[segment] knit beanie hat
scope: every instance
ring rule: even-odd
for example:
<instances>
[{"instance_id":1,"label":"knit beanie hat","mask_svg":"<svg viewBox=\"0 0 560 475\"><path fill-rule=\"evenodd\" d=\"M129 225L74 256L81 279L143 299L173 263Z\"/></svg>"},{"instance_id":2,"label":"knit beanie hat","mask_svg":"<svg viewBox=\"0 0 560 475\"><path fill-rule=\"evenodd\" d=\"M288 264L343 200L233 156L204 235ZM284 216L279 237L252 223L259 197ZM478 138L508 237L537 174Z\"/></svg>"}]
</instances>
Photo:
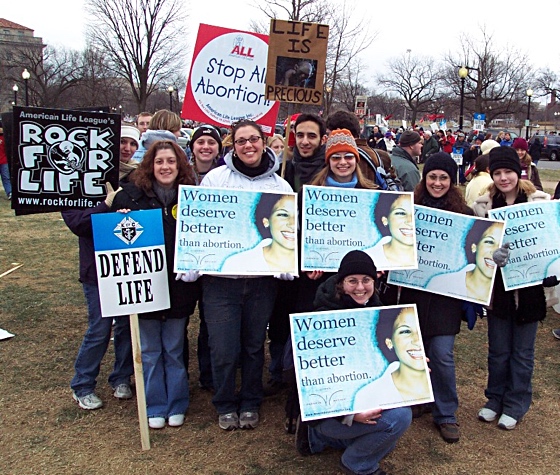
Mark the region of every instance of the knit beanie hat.
<instances>
[{"instance_id":1,"label":"knit beanie hat","mask_svg":"<svg viewBox=\"0 0 560 475\"><path fill-rule=\"evenodd\" d=\"M328 160L333 154L340 153L351 153L355 155L357 163L360 159L360 158L357 146L354 138L348 129L336 129L331 132L328 138L326 145L325 161L328 162Z\"/></svg>"},{"instance_id":2,"label":"knit beanie hat","mask_svg":"<svg viewBox=\"0 0 560 475\"><path fill-rule=\"evenodd\" d=\"M512 147L514 150L521 149L525 151L528 151L528 145L527 141L523 138L521 137L517 137L513 142Z\"/></svg>"},{"instance_id":3,"label":"knit beanie hat","mask_svg":"<svg viewBox=\"0 0 560 475\"><path fill-rule=\"evenodd\" d=\"M337 275L337 281L340 282L346 277L353 274L361 274L370 276L375 280L377 280L377 269L371 257L363 251L357 250L352 250L345 255L341 261Z\"/></svg>"},{"instance_id":4,"label":"knit beanie hat","mask_svg":"<svg viewBox=\"0 0 560 475\"><path fill-rule=\"evenodd\" d=\"M189 145L192 152L193 146L195 141L202 136L210 136L216 140L218 144L219 148L219 154L222 150L222 142L221 138L220 133L214 126L210 125L202 125L194 130Z\"/></svg>"},{"instance_id":5,"label":"knit beanie hat","mask_svg":"<svg viewBox=\"0 0 560 475\"><path fill-rule=\"evenodd\" d=\"M497 141L490 139L483 141L480 147L481 153L483 155L487 155L493 148L500 147L500 145Z\"/></svg>"},{"instance_id":6,"label":"knit beanie hat","mask_svg":"<svg viewBox=\"0 0 560 475\"><path fill-rule=\"evenodd\" d=\"M458 167L456 163L453 159L448 153L442 152L438 152L429 156L426 161L423 168L422 176L425 181L427 175L430 171L437 170L443 170L449 175L451 180L453 184L456 184Z\"/></svg>"},{"instance_id":7,"label":"knit beanie hat","mask_svg":"<svg viewBox=\"0 0 560 475\"><path fill-rule=\"evenodd\" d=\"M521 163L516 151L513 147L498 147L491 150L489 154L489 164L490 174L493 175L494 171L501 168L504 168L512 170L521 178Z\"/></svg>"},{"instance_id":8,"label":"knit beanie hat","mask_svg":"<svg viewBox=\"0 0 560 475\"><path fill-rule=\"evenodd\" d=\"M121 127L121 138L128 138L132 139L136 141L137 146L139 146L140 132L136 127L124 125L122 126Z\"/></svg>"},{"instance_id":9,"label":"knit beanie hat","mask_svg":"<svg viewBox=\"0 0 560 475\"><path fill-rule=\"evenodd\" d=\"M419 133L415 131L414 131L406 130L408 131L403 132L401 136L399 141L399 145L402 147L411 146L421 141L421 137Z\"/></svg>"}]
</instances>

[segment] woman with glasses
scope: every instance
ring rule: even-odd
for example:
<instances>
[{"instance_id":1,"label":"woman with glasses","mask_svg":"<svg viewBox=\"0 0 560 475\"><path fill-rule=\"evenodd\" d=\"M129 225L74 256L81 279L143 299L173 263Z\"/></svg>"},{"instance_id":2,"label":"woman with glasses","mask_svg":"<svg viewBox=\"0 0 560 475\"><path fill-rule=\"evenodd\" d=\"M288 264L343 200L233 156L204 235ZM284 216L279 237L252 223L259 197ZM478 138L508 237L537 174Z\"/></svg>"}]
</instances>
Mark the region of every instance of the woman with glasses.
<instances>
[{"instance_id":1,"label":"woman with glasses","mask_svg":"<svg viewBox=\"0 0 560 475\"><path fill-rule=\"evenodd\" d=\"M262 377L264 361L264 345L267 327L277 292L277 281L272 276L236 275L206 275L202 277L203 305L208 330L215 392L212 401L218 413L218 423L220 428L227 430L256 428L259 422L259 411L263 397ZM252 120L242 120L232 125L233 150L224 157L225 165L210 170L202 181L200 186L275 192L292 192L290 185L275 173L279 167L278 159L272 150L266 146L264 135L259 125ZM241 389L236 393L236 377L239 364L241 368ZM283 274L285 278L294 277Z\"/></svg>"}]
</instances>

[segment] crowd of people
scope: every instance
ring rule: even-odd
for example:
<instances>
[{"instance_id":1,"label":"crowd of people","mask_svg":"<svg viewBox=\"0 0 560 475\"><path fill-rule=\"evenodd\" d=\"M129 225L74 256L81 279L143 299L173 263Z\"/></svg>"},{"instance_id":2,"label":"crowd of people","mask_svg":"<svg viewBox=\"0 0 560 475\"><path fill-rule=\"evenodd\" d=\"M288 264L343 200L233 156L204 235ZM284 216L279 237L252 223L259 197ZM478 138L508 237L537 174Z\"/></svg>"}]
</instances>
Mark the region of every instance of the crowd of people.
<instances>
[{"instance_id":1,"label":"crowd of people","mask_svg":"<svg viewBox=\"0 0 560 475\"><path fill-rule=\"evenodd\" d=\"M377 167L393 172L418 205L484 218L491 209L551 198L544 192L526 140L503 138L501 143L478 134L469 144L463 132L407 130L385 137L377 129L371 138L360 138L359 120L350 112L338 111L326 119L307 113L298 115L293 124L294 147L286 146L282 136L266 137L258 123L246 119L233 124L226 137L219 128L203 123L193 130L187 152L176 143L182 123L178 115L166 110L138 115L138 123L121 125L119 190L107 186L107 199L93 209L64 211L61 215L71 231L79 237L80 277L88 309L88 326L75 362L75 373L71 383L73 397L82 409L98 409L104 404L95 391L101 363L113 332L116 358L109 382L117 398L131 400L133 367L128 316L102 319L95 266L91 214L161 208L168 270L170 309L138 315L148 420L151 429L182 426L189 404L189 369L187 328L197 306L200 319L197 350L199 387L211 393L219 428L226 430L258 428L263 397L289 388L284 354L289 340L289 313L410 304L416 305L425 355L429 364L434 403L384 410L375 407L375 393L384 389L378 384L359 393L360 408L371 402L372 408L350 415L296 423L296 447L301 455L317 454L329 446L344 450L339 466L346 473L383 475L380 464L415 418L429 412L445 443L460 441L454 351L455 336L459 333L465 309L463 300L403 287L396 292L379 292L384 272L405 255L415 255L409 232L387 234L377 247L351 251L341 260L338 272L302 271L295 275L278 266L275 276L241 275L232 269L230 274L202 275L197 268L176 275L172 273L175 248L176 214L179 185L275 192L281 196L262 204L262 223L264 228L294 212L296 203L282 197L282 193L295 192L301 205L304 185L381 190ZM543 284L506 292L500 272L496 273L491 307L487 309L489 343L487 401L477 414L482 422L498 421L498 428L513 430L530 408L536 327L546 314L544 287L557 284L556 276L548 276ZM416 388L420 349L418 331L409 312L396 312L382 339L385 351L397 348L404 337L414 349L415 358L387 358L387 390L402 392ZM290 228L278 243L270 237L271 230L262 229L262 244L241 259L250 266L253 261L275 266L282 253L292 253L300 233ZM378 208L379 228L410 228L414 214L405 201L393 200ZM497 247L489 260L500 266L509 265L507 245ZM266 336L269 340L270 363L266 385L263 381ZM494 238L491 230L473 239L473 247ZM452 156L458 152L464 157L460 170ZM466 287L477 276L474 270L463 279ZM460 185L470 179L464 194ZM285 429L293 433L291 422Z\"/></svg>"}]
</instances>

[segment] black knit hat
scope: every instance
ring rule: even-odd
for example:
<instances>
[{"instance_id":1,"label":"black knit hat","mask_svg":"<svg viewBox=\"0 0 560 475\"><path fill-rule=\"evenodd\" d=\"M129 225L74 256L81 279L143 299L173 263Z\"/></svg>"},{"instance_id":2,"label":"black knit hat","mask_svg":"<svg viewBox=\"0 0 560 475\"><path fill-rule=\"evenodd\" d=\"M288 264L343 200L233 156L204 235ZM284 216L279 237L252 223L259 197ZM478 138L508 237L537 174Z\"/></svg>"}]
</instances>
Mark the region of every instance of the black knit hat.
<instances>
[{"instance_id":1,"label":"black knit hat","mask_svg":"<svg viewBox=\"0 0 560 475\"><path fill-rule=\"evenodd\" d=\"M219 149L220 154L222 150L222 142L221 138L220 133L217 128L211 125L202 125L194 130L193 134L189 143L189 148L190 146L191 152L193 150L194 142L202 136L210 136L215 139L218 143Z\"/></svg>"},{"instance_id":2,"label":"black knit hat","mask_svg":"<svg viewBox=\"0 0 560 475\"><path fill-rule=\"evenodd\" d=\"M421 137L416 131L412 131L408 130L404 132L403 132L399 140L399 145L402 147L411 146L421 141Z\"/></svg>"},{"instance_id":3,"label":"black knit hat","mask_svg":"<svg viewBox=\"0 0 560 475\"><path fill-rule=\"evenodd\" d=\"M341 261L337 275L337 281L340 282L346 277L353 274L361 274L371 276L375 281L377 278L377 269L371 257L363 251L357 250L352 250L345 255Z\"/></svg>"},{"instance_id":4,"label":"black knit hat","mask_svg":"<svg viewBox=\"0 0 560 475\"><path fill-rule=\"evenodd\" d=\"M455 161L451 157L448 153L442 152L438 152L429 156L424 165L422 175L424 180L426 179L426 175L431 171L436 170L442 170L446 172L450 177L453 184L456 184L458 167Z\"/></svg>"},{"instance_id":5,"label":"black knit hat","mask_svg":"<svg viewBox=\"0 0 560 475\"><path fill-rule=\"evenodd\" d=\"M516 151L512 147L502 146L491 149L489 156L489 163L490 175L492 175L494 171L500 168L504 168L512 170L521 178L521 167L520 160Z\"/></svg>"}]
</instances>

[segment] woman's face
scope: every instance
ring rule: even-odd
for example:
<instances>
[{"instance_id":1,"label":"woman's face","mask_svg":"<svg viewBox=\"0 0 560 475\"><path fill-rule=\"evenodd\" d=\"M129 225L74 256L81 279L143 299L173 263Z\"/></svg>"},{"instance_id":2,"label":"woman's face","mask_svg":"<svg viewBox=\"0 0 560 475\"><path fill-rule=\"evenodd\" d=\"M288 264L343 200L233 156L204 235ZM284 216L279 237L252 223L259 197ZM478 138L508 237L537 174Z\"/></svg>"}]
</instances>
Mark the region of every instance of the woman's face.
<instances>
[{"instance_id":1,"label":"woman's face","mask_svg":"<svg viewBox=\"0 0 560 475\"><path fill-rule=\"evenodd\" d=\"M217 156L219 152L219 145L217 141L212 137L203 135L198 138L193 144L193 154L196 160L202 163L211 163Z\"/></svg>"},{"instance_id":2,"label":"woman's face","mask_svg":"<svg viewBox=\"0 0 560 475\"><path fill-rule=\"evenodd\" d=\"M519 158L521 160L527 155L527 151L523 149L519 148L517 148L516 151Z\"/></svg>"},{"instance_id":3,"label":"woman's face","mask_svg":"<svg viewBox=\"0 0 560 475\"><path fill-rule=\"evenodd\" d=\"M264 218L263 223L265 227L269 227L272 238L276 243L285 248L291 250L295 249L296 238L295 225L296 221L295 212L295 196L283 196L274 206L271 214L269 218Z\"/></svg>"},{"instance_id":4,"label":"woman's face","mask_svg":"<svg viewBox=\"0 0 560 475\"><path fill-rule=\"evenodd\" d=\"M449 191L451 184L451 179L448 173L442 170L431 170L426 176L426 187L430 195L434 198L440 198L444 196Z\"/></svg>"},{"instance_id":5,"label":"woman's face","mask_svg":"<svg viewBox=\"0 0 560 475\"><path fill-rule=\"evenodd\" d=\"M272 141L270 147L274 152L276 155L280 155L283 152L284 148L284 144L283 140L277 138Z\"/></svg>"},{"instance_id":6,"label":"woman's face","mask_svg":"<svg viewBox=\"0 0 560 475\"><path fill-rule=\"evenodd\" d=\"M372 276L360 274L352 274L343 279L343 290L344 294L348 295L356 302L361 305L366 304L372 296L374 292L374 280Z\"/></svg>"},{"instance_id":7,"label":"woman's face","mask_svg":"<svg viewBox=\"0 0 560 475\"><path fill-rule=\"evenodd\" d=\"M124 163L128 163L136 151L138 147L137 142L133 139L126 137L122 137L120 140L120 161Z\"/></svg>"},{"instance_id":8,"label":"woman's face","mask_svg":"<svg viewBox=\"0 0 560 475\"><path fill-rule=\"evenodd\" d=\"M498 224L493 224L484 232L479 242L472 245L472 252L476 254L475 265L487 278L491 279L496 265L492 257L494 252L498 249L502 230L502 226Z\"/></svg>"},{"instance_id":9,"label":"woman's face","mask_svg":"<svg viewBox=\"0 0 560 475\"><path fill-rule=\"evenodd\" d=\"M329 164L330 170L336 181L342 183L346 183L352 180L356 167L356 156L351 153L335 153L329 157Z\"/></svg>"},{"instance_id":10,"label":"woman's face","mask_svg":"<svg viewBox=\"0 0 560 475\"><path fill-rule=\"evenodd\" d=\"M264 143L259 131L254 127L250 125L240 127L235 133L234 140L234 145L235 151L240 160L248 167L255 168L259 166L261 161L264 149Z\"/></svg>"},{"instance_id":11,"label":"woman's face","mask_svg":"<svg viewBox=\"0 0 560 475\"><path fill-rule=\"evenodd\" d=\"M171 188L174 184L178 175L178 170L177 157L172 149L161 149L156 152L154 160L154 176L159 185L165 188Z\"/></svg>"},{"instance_id":12,"label":"woman's face","mask_svg":"<svg viewBox=\"0 0 560 475\"><path fill-rule=\"evenodd\" d=\"M401 364L421 372L425 369L424 362L424 353L421 346L420 338L413 309L405 308L398 316L393 325L393 332L391 338L384 341L388 348L394 350Z\"/></svg>"},{"instance_id":13,"label":"woman's face","mask_svg":"<svg viewBox=\"0 0 560 475\"><path fill-rule=\"evenodd\" d=\"M492 178L495 184L499 191L505 194L509 192L513 192L517 190L517 187L519 178L516 172L510 169L504 168L500 168L495 170L492 174Z\"/></svg>"},{"instance_id":14,"label":"woman's face","mask_svg":"<svg viewBox=\"0 0 560 475\"><path fill-rule=\"evenodd\" d=\"M411 199L408 196L404 195L396 199L391 206L389 216L382 218L382 223L389 228L392 237L397 241L405 245L414 246L414 240L413 219Z\"/></svg>"}]
</instances>

